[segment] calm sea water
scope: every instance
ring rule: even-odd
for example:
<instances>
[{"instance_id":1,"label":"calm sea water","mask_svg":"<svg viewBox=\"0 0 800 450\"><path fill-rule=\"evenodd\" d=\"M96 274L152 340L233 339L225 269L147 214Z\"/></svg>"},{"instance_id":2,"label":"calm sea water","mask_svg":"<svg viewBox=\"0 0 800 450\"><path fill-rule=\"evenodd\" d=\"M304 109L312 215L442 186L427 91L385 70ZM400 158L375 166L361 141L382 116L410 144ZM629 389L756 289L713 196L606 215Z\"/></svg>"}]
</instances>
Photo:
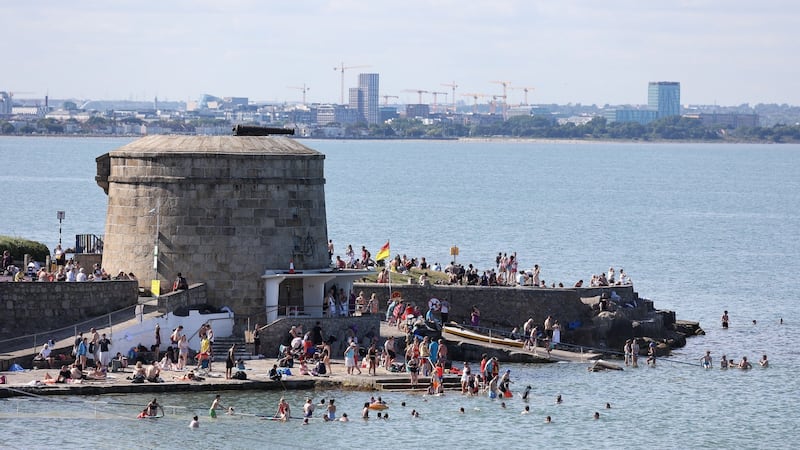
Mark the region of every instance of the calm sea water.
<instances>
[{"instance_id":1,"label":"calm sea water","mask_svg":"<svg viewBox=\"0 0 800 450\"><path fill-rule=\"evenodd\" d=\"M390 239L392 252L447 263L450 246L460 247L458 261L488 268L498 252L516 252L524 267L540 264L545 281L571 284L613 266L629 272L640 295L654 299L658 308L676 310L679 319L700 321L708 335L695 338L656 368L590 374L582 364L513 367L517 386L534 385L531 415L521 416L522 402L513 399L505 410L487 399L449 395L439 398L386 394L393 403L390 422L280 424L243 417L204 422L200 432L179 431L188 423L188 412L146 423L128 420L135 408L122 405L103 405L89 433L74 434L75 416L95 417L93 405L67 402L54 413L51 403L2 401L0 407L3 426L14 439L0 446L21 447L13 442L42 442L39 430L44 416L48 427L70 447L107 443L111 438L124 447L139 447L140 441L118 441L120 426L128 436L148 436L145 447L182 448L193 444L244 448L271 441L277 447L380 445L389 446L429 444L441 434L454 445L498 446L512 444L561 448L614 447L646 448L792 447L799 436L794 413L800 385L793 370L799 361L796 278L800 270L800 145L632 144L602 143L302 141L326 155L326 197L329 235L340 253L348 243L375 251ZM20 235L54 246L58 240L57 210L66 210L62 239L69 245L77 233L103 234L106 196L94 181L96 157L131 141L122 139L4 138L0 138L0 234ZM739 360L743 355L754 361L767 352L772 367L748 372L703 370L694 365L706 349ZM223 395L241 411L272 414L278 394L230 394ZM336 396L341 410L358 417L365 393L317 392L315 398ZM166 395L162 402L202 410L210 404L211 394ZM135 404L145 403L144 395L101 400ZM731 314L731 329L721 330L718 318L726 308ZM305 393L288 393L293 408L299 412ZM422 418L410 420L410 408L422 410ZM556 393L565 396L565 405L552 405ZM600 421L590 419L596 409L603 415ZM554 424L542 424L545 415L553 416ZM395 405L406 399L406 410ZM468 413L456 414L462 405Z\"/></svg>"}]
</instances>

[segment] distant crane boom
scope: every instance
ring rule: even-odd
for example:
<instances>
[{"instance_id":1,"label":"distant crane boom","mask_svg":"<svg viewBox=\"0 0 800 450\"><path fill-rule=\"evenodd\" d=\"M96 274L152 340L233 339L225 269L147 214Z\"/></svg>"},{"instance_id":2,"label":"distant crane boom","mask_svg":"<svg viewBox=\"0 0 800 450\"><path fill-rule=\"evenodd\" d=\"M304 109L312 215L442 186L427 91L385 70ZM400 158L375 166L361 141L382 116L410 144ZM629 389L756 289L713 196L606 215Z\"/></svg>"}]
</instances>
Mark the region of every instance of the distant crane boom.
<instances>
[{"instance_id":1,"label":"distant crane boom","mask_svg":"<svg viewBox=\"0 0 800 450\"><path fill-rule=\"evenodd\" d=\"M306 93L311 89L307 87L305 83L304 83L302 87L292 86L288 86L288 88L293 89L301 90L302 92L302 101L303 105L306 105Z\"/></svg>"},{"instance_id":2,"label":"distant crane boom","mask_svg":"<svg viewBox=\"0 0 800 450\"><path fill-rule=\"evenodd\" d=\"M445 97L445 105L446 103L446 96L449 94L446 92L441 92L433 91L429 93L431 93L433 97L433 110L434 112L438 112L437 101L437 95L444 95Z\"/></svg>"},{"instance_id":3,"label":"distant crane boom","mask_svg":"<svg viewBox=\"0 0 800 450\"><path fill-rule=\"evenodd\" d=\"M382 97L384 100L384 105L388 105L388 100L389 98L393 98L398 99L399 97L400 96L392 95L383 95Z\"/></svg>"},{"instance_id":4,"label":"distant crane boom","mask_svg":"<svg viewBox=\"0 0 800 450\"><path fill-rule=\"evenodd\" d=\"M521 104L523 105L528 105L528 92L536 89L533 87L514 87L509 89L520 90L524 91L524 103Z\"/></svg>"},{"instance_id":5,"label":"distant crane boom","mask_svg":"<svg viewBox=\"0 0 800 450\"><path fill-rule=\"evenodd\" d=\"M502 110L503 119L506 120L507 118L507 90L512 82L506 81L495 81L491 81L491 83L500 84L503 86L503 93L502 97L503 101Z\"/></svg>"},{"instance_id":6,"label":"distant crane boom","mask_svg":"<svg viewBox=\"0 0 800 450\"><path fill-rule=\"evenodd\" d=\"M419 101L418 104L422 104L422 94L427 93L429 93L430 92L426 90L414 89L406 89L402 91L404 92L408 92L412 93L414 92L418 93L419 97Z\"/></svg>"},{"instance_id":7,"label":"distant crane boom","mask_svg":"<svg viewBox=\"0 0 800 450\"><path fill-rule=\"evenodd\" d=\"M456 97L455 93L456 89L458 86L454 80L452 83L443 83L440 85L444 86L451 87L452 93L452 103L453 113L457 112L456 111Z\"/></svg>"},{"instance_id":8,"label":"distant crane boom","mask_svg":"<svg viewBox=\"0 0 800 450\"><path fill-rule=\"evenodd\" d=\"M467 97L471 97L474 99L473 110L473 114L477 114L478 104L478 98L486 97L487 95L488 94L476 93L465 93L460 95Z\"/></svg>"},{"instance_id":9,"label":"distant crane boom","mask_svg":"<svg viewBox=\"0 0 800 450\"><path fill-rule=\"evenodd\" d=\"M362 68L371 67L368 65L363 65L345 66L343 62L338 67L334 67L333 70L340 71L341 75L341 89L340 104L344 104L344 74L346 70L357 68Z\"/></svg>"}]
</instances>

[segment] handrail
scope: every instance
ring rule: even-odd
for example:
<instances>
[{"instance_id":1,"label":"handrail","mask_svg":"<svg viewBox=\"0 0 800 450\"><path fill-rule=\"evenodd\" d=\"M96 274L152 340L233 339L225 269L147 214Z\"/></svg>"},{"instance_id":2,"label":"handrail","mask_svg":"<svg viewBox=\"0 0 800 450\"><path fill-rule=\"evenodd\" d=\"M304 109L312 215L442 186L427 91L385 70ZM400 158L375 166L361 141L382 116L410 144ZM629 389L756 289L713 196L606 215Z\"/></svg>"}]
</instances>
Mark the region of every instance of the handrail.
<instances>
[{"instance_id":1,"label":"handrail","mask_svg":"<svg viewBox=\"0 0 800 450\"><path fill-rule=\"evenodd\" d=\"M216 321L229 320L230 316L227 318L211 318L205 321L206 324ZM187 337L187 341L191 341L194 337L198 335L200 329L197 329L191 336Z\"/></svg>"},{"instance_id":2,"label":"handrail","mask_svg":"<svg viewBox=\"0 0 800 450\"><path fill-rule=\"evenodd\" d=\"M77 336L79 331L86 331L93 327L100 329L108 329L111 336L113 336L113 326L136 317L135 310L138 306L146 307L150 305L142 305L138 304L133 305L82 321L69 326L2 340L0 340L0 353L5 353L23 350L29 347L27 341L32 340L32 353L36 355L38 346L50 340L58 341ZM39 338L43 336L45 337L40 343ZM129 312L133 314L127 316Z\"/></svg>"}]
</instances>

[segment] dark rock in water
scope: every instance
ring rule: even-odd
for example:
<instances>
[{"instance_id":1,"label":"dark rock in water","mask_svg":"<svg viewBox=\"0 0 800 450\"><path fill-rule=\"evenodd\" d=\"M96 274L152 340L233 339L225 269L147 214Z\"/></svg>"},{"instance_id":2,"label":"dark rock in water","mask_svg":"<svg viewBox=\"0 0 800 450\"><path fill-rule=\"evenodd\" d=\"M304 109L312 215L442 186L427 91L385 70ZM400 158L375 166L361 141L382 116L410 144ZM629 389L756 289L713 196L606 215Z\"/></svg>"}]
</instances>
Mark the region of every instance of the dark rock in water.
<instances>
[{"instance_id":1,"label":"dark rock in water","mask_svg":"<svg viewBox=\"0 0 800 450\"><path fill-rule=\"evenodd\" d=\"M667 332L666 343L670 348L680 348L686 346L686 337L683 333L673 332Z\"/></svg>"},{"instance_id":2,"label":"dark rock in water","mask_svg":"<svg viewBox=\"0 0 800 450\"><path fill-rule=\"evenodd\" d=\"M660 340L653 339L649 337L645 337L640 339L639 338L640 351L640 355L647 355L650 347L651 342L656 344L656 354L658 357L667 356L670 354L671 348L667 343Z\"/></svg>"},{"instance_id":3,"label":"dark rock in water","mask_svg":"<svg viewBox=\"0 0 800 450\"><path fill-rule=\"evenodd\" d=\"M610 348L621 348L625 343L625 341L633 336L633 330L632 321L623 315L616 312L603 311L593 318L593 322L598 336L605 341Z\"/></svg>"},{"instance_id":4,"label":"dark rock in water","mask_svg":"<svg viewBox=\"0 0 800 450\"><path fill-rule=\"evenodd\" d=\"M681 333L687 336L698 335L698 329L704 334L698 322L681 320L674 321L673 327L674 331Z\"/></svg>"}]
</instances>

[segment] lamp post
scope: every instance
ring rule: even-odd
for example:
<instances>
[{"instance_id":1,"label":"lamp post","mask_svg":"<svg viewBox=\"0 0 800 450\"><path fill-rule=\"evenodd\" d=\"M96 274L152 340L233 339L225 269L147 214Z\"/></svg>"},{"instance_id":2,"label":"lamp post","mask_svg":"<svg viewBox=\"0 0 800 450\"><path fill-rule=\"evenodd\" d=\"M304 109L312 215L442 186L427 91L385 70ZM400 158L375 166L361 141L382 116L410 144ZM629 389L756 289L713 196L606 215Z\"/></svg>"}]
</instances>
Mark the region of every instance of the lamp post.
<instances>
[{"instance_id":1,"label":"lamp post","mask_svg":"<svg viewBox=\"0 0 800 450\"><path fill-rule=\"evenodd\" d=\"M160 293L160 284L158 276L158 251L159 247L160 225L160 208L161 202L159 197L156 203L156 208L149 210L150 213L155 215L156 219L156 231L154 240L153 261L153 271L154 269L153 279L151 283L151 291L156 290L156 297L158 297Z\"/></svg>"},{"instance_id":2,"label":"lamp post","mask_svg":"<svg viewBox=\"0 0 800 450\"><path fill-rule=\"evenodd\" d=\"M62 243L62 221L64 220L65 216L65 211L61 210L57 212L57 218L59 221L59 239L58 244L61 245Z\"/></svg>"}]
</instances>

